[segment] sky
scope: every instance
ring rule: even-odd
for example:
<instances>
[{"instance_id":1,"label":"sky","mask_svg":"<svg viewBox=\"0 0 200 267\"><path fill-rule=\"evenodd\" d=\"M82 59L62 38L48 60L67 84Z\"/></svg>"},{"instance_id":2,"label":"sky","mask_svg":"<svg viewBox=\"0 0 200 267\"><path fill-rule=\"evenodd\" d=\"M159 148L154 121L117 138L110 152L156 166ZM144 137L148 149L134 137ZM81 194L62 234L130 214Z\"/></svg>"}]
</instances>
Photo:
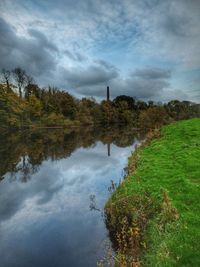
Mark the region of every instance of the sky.
<instances>
[{"instance_id":1,"label":"sky","mask_svg":"<svg viewBox=\"0 0 200 267\"><path fill-rule=\"evenodd\" d=\"M55 86L67 91L77 97L93 97L99 100L106 98L106 86L110 86L110 92L112 99L118 95L129 95L145 101L151 100L167 102L173 99L188 100L200 103L200 0L75 0L0 0L0 68L12 69L18 66L23 68L34 77L35 81L41 86Z\"/></svg>"}]
</instances>

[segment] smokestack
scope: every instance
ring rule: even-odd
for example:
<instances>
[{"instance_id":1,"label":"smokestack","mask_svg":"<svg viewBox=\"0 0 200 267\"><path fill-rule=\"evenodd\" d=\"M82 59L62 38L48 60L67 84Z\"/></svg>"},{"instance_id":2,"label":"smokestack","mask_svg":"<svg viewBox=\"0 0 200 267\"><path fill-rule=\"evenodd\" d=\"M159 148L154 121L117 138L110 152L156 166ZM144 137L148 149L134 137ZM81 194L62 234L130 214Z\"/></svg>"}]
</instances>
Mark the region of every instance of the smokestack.
<instances>
[{"instance_id":1,"label":"smokestack","mask_svg":"<svg viewBox=\"0 0 200 267\"><path fill-rule=\"evenodd\" d=\"M110 155L110 144L107 144L107 146L108 158Z\"/></svg>"},{"instance_id":2,"label":"smokestack","mask_svg":"<svg viewBox=\"0 0 200 267\"><path fill-rule=\"evenodd\" d=\"M111 100L110 99L110 97L109 86L107 86L107 101Z\"/></svg>"}]
</instances>

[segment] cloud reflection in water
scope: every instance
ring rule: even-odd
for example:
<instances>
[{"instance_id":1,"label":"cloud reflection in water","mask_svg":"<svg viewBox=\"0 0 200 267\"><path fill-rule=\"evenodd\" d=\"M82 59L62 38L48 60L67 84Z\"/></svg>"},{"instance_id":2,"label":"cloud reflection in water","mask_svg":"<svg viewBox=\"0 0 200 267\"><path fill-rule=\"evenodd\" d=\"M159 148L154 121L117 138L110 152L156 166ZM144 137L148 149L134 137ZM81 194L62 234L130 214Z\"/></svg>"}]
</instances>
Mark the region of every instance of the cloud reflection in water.
<instances>
[{"instance_id":1,"label":"cloud reflection in water","mask_svg":"<svg viewBox=\"0 0 200 267\"><path fill-rule=\"evenodd\" d=\"M99 141L94 146L85 149L83 148L76 149L70 157L53 161L50 159L44 160L41 164L39 170L31 175L31 179L24 183L20 180L19 173L16 175L17 179L13 180L9 179L9 173L5 174L5 179L1 181L0 186L0 223L0 255L2 267L22 267L43 266L47 267L72 266L95 266L98 259L102 257L103 249L103 245L106 239L107 233L103 220L100 213L90 210L90 195L95 195L98 207L102 208L109 194L107 189L110 185L111 180L117 181L121 178L123 169L134 146L121 147L111 144L111 156L107 157L107 145Z\"/></svg>"}]
</instances>

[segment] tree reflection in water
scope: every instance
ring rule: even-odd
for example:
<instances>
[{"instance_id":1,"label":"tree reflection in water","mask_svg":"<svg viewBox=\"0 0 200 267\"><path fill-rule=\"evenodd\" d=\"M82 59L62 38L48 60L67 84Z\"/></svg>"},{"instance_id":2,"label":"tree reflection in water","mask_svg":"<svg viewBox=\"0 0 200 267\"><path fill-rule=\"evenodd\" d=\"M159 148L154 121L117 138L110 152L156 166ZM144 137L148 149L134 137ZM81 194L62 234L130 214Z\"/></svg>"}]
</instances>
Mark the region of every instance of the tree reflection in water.
<instances>
[{"instance_id":1,"label":"tree reflection in water","mask_svg":"<svg viewBox=\"0 0 200 267\"><path fill-rule=\"evenodd\" d=\"M44 160L50 159L53 161L68 157L77 149L82 147L87 148L94 146L97 141L101 141L103 144L107 144L107 153L109 157L111 152L112 154L111 144L115 144L119 147L125 147L133 144L135 137L139 140L143 138L144 134L140 132L136 132L131 129L121 127L103 128L95 128L90 127L86 128L79 128L71 130L61 129L41 129L18 131L14 132L4 131L1 130L0 135L0 180L4 179L6 173L9 173L11 180L17 179L16 174L20 174L19 177L22 182L27 182L30 178L32 174L36 173Z\"/></svg>"}]
</instances>

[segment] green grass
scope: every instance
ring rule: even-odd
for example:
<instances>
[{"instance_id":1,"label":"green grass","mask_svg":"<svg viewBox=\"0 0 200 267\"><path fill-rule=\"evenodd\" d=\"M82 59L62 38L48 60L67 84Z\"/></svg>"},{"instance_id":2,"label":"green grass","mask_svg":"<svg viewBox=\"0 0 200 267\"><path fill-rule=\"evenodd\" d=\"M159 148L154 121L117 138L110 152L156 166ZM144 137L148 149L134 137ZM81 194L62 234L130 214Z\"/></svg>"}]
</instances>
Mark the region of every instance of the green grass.
<instances>
[{"instance_id":1,"label":"green grass","mask_svg":"<svg viewBox=\"0 0 200 267\"><path fill-rule=\"evenodd\" d=\"M143 252L139 255L141 266L164 267L172 266L191 267L200 267L200 193L199 189L200 177L200 119L191 119L193 120L182 121L166 126L161 129L161 137L154 139L147 145L141 148L129 158L129 174L122 184L111 197L106 206L106 211L108 215L108 225L115 231L119 232L123 225L123 216L128 217L129 225L129 229L132 223L139 225L141 233L140 236L140 249ZM126 253L130 254L134 250L131 246L129 250L118 247L118 254ZM146 218L140 223L141 218ZM126 199L126 202L120 201Z\"/></svg>"}]
</instances>

